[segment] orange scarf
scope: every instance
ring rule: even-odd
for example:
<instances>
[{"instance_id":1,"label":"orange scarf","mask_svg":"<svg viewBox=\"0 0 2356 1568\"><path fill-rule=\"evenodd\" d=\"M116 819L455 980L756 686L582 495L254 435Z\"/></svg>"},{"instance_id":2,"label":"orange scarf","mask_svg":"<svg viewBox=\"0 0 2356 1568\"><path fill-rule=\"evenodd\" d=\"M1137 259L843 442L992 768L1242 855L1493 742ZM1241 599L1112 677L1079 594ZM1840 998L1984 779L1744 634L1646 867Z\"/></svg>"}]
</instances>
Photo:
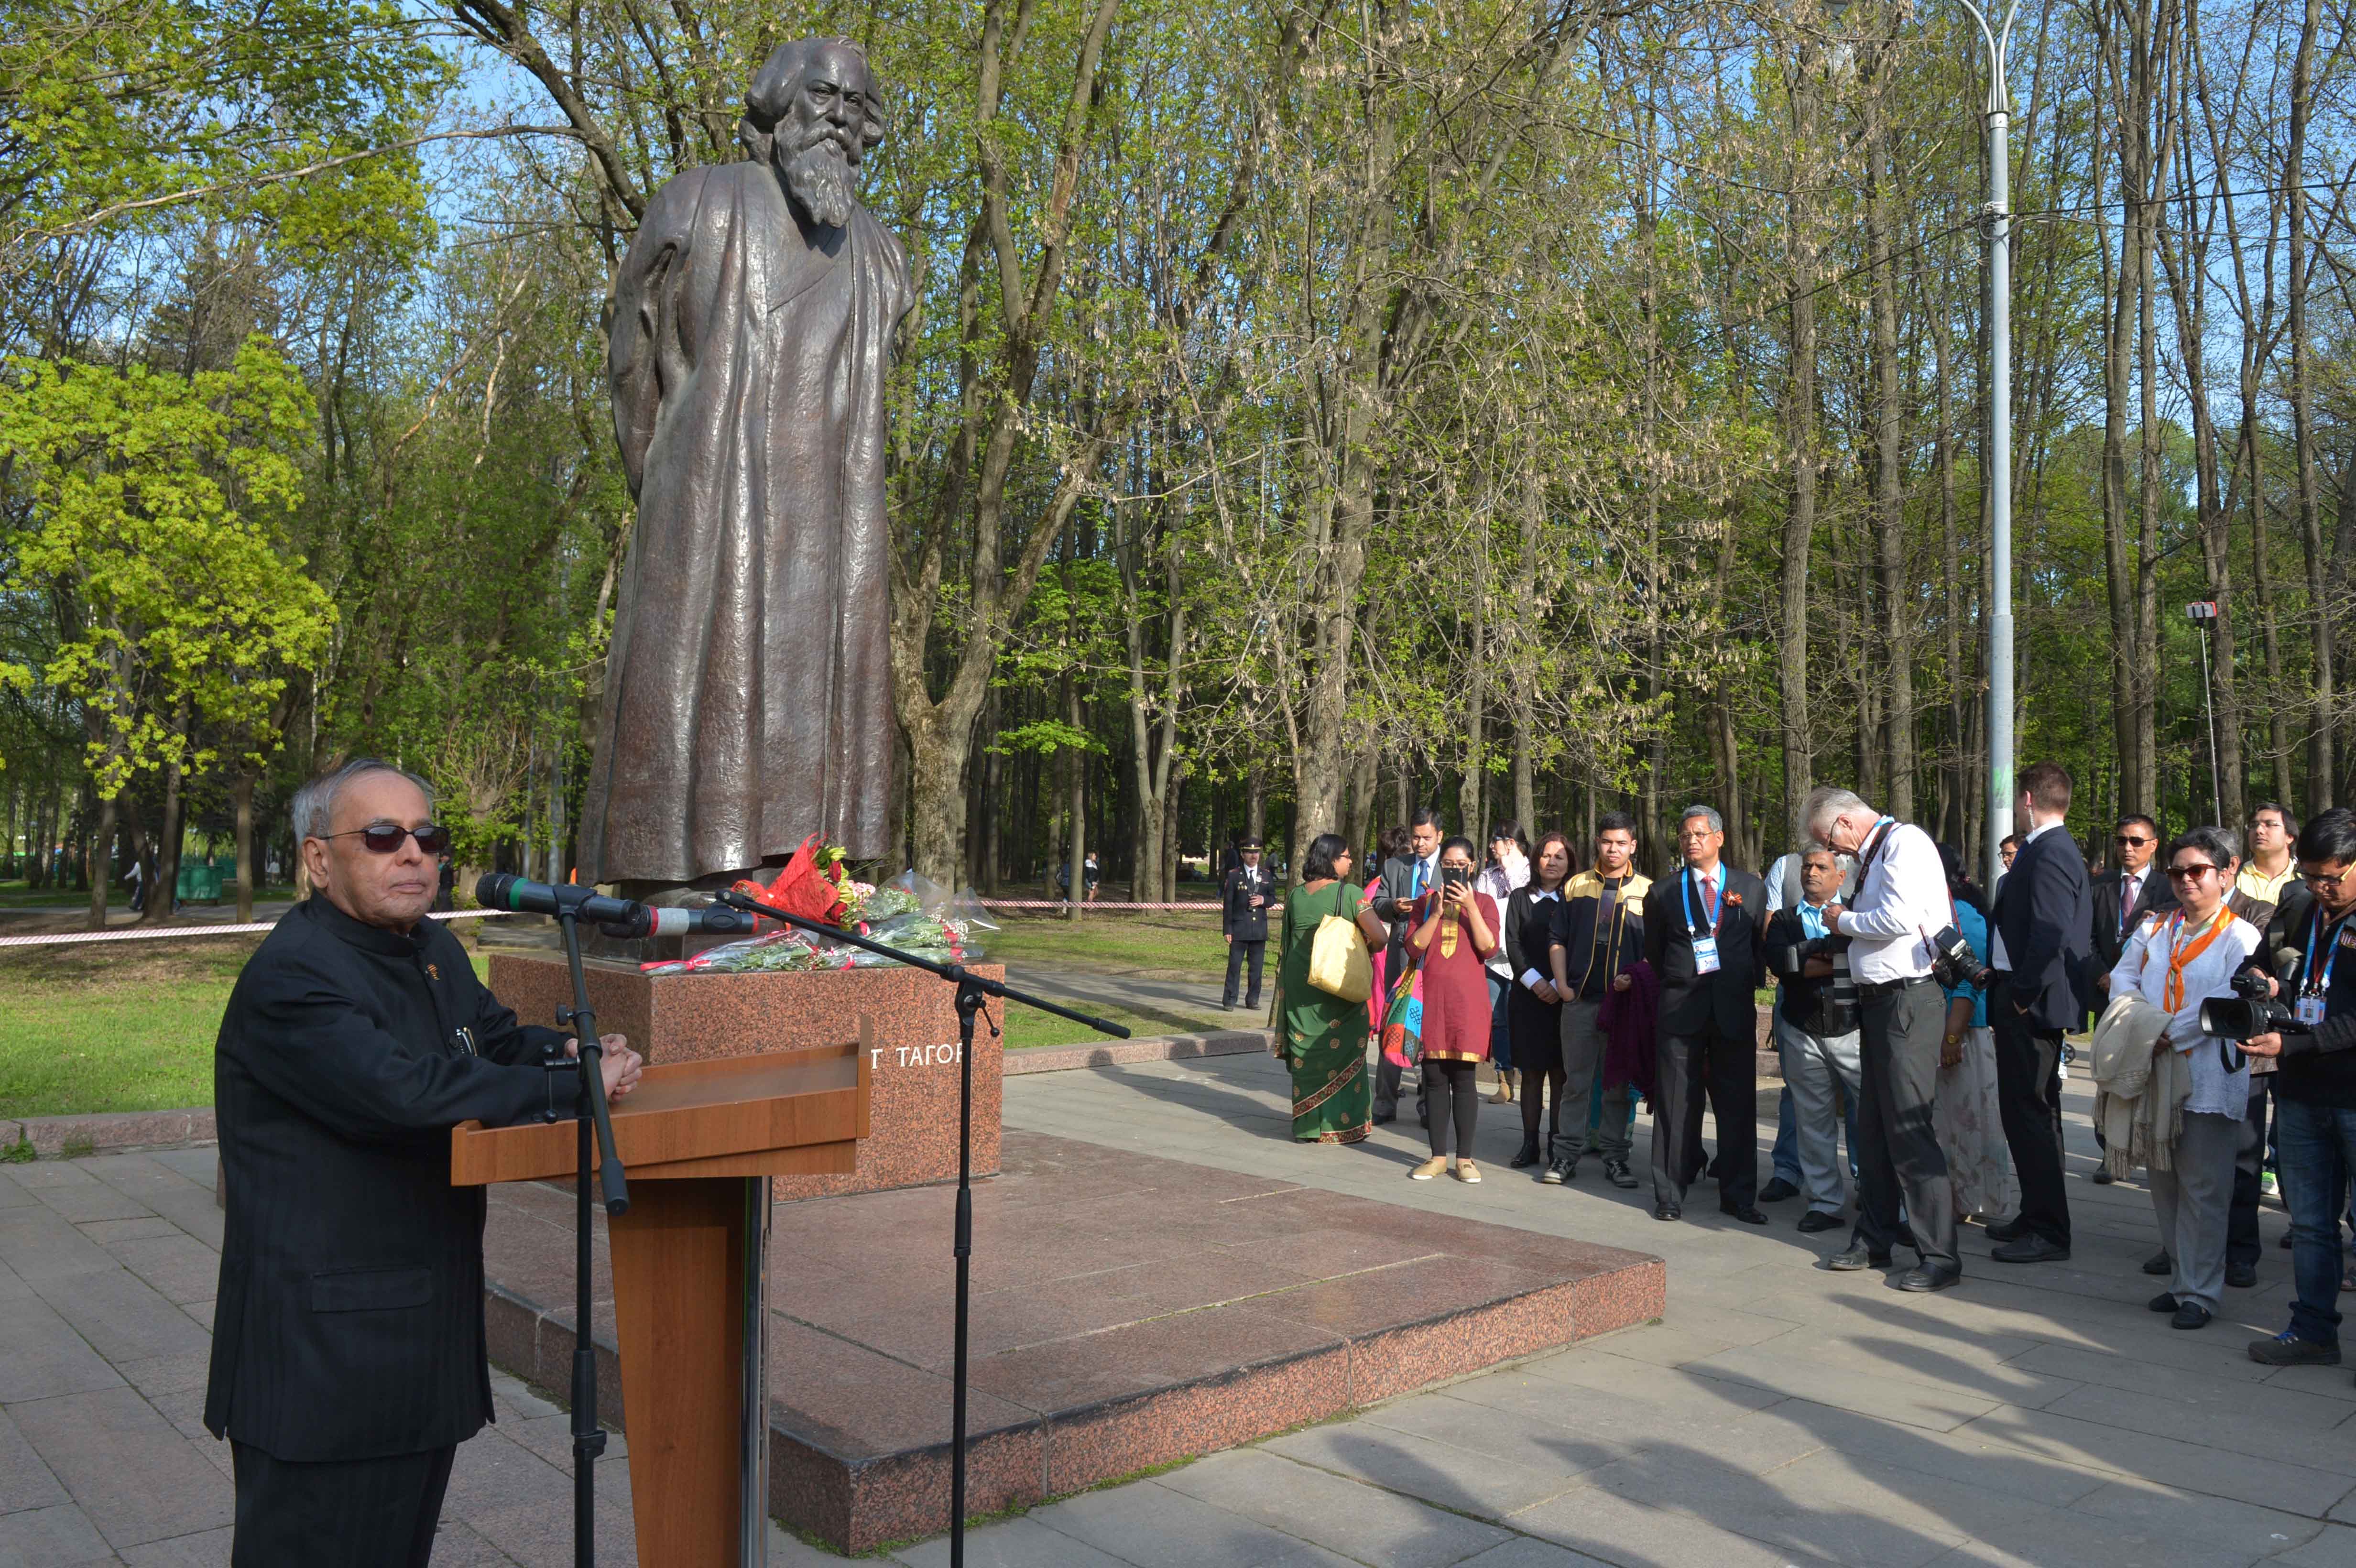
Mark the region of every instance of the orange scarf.
<instances>
[{"instance_id":1,"label":"orange scarf","mask_svg":"<svg viewBox=\"0 0 2356 1568\"><path fill-rule=\"evenodd\" d=\"M2208 925L2188 947L2183 943L2185 917L2180 912L2169 924L2169 969L2163 990L2163 1007L2172 1014L2184 1007L2184 968L2209 947L2232 921L2232 912L2222 905Z\"/></svg>"}]
</instances>

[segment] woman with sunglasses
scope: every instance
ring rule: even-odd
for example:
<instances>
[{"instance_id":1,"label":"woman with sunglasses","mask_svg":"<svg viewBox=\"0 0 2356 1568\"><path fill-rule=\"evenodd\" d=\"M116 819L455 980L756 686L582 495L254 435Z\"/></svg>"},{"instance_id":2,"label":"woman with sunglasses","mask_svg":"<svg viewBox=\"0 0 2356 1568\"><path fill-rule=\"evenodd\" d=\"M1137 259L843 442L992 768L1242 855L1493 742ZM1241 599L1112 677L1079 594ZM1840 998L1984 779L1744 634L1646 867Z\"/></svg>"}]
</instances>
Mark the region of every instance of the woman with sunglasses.
<instances>
[{"instance_id":1,"label":"woman with sunglasses","mask_svg":"<svg viewBox=\"0 0 2356 1568\"><path fill-rule=\"evenodd\" d=\"M2179 907L2169 913L2143 921L2131 932L2109 978L2109 995L2138 994L2171 1016L2156 1049L2183 1054L2190 1085L2164 1168L2156 1149L2149 1181L2162 1248L2173 1261L2170 1288L2149 1302L2152 1311L2170 1313L2175 1329L2205 1328L2221 1303L2233 1171L2249 1085L2248 1060L2233 1044L2203 1035L2199 1025L2202 1001L2233 995L2231 977L2260 946L2260 933L2225 907L2236 854L2226 836L2213 827L2195 827L2170 844L2164 870Z\"/></svg>"}]
</instances>

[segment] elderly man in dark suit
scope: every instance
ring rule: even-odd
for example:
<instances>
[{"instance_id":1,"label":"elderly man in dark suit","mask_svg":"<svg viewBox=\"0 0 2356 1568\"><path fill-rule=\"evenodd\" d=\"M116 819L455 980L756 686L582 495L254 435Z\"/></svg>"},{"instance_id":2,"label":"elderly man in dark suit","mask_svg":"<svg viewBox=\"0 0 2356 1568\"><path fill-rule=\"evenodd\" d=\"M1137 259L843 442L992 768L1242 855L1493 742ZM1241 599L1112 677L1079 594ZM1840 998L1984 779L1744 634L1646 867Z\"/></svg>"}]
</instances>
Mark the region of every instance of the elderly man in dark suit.
<instances>
[{"instance_id":1,"label":"elderly man in dark suit","mask_svg":"<svg viewBox=\"0 0 2356 1568\"><path fill-rule=\"evenodd\" d=\"M2147 916L2172 912L2179 905L2167 876L2154 864L2161 838L2154 819L2137 813L2120 816L2114 828L2112 844L2118 866L2094 878L2090 890L2090 958L2083 976L2078 993L2085 1011L2098 1016L2108 1002L2110 975L2124 950L2127 937ZM2109 1185L2115 1180L2106 1165L2098 1164L2092 1178L2096 1185ZM2100 1127L2096 1128L2097 1146L2103 1144Z\"/></svg>"},{"instance_id":2,"label":"elderly man in dark suit","mask_svg":"<svg viewBox=\"0 0 2356 1568\"><path fill-rule=\"evenodd\" d=\"M2090 958L2093 915L2083 860L2064 825L2074 786L2067 770L2048 761L2021 771L2014 814L2028 836L1997 891L1990 965L1997 974L1989 997L2004 1130L2021 1191L2021 1207L2013 1220L1989 1227L1995 1262L2025 1263L2067 1260L2071 1255L2072 1228L2064 1183L2060 1066L2064 1033L2082 1019L2076 986Z\"/></svg>"},{"instance_id":3,"label":"elderly man in dark suit","mask_svg":"<svg viewBox=\"0 0 2356 1568\"><path fill-rule=\"evenodd\" d=\"M294 818L314 894L278 923L243 969L226 1011L216 1050L216 1104L227 1210L204 1424L233 1444L235 1568L334 1563L357 1568L421 1568L427 1563L456 1445L478 1431L491 1411L483 1323L483 1189L449 1184L449 1128L470 1118L498 1125L572 1114L578 1087L575 1044L553 1029L521 1027L477 979L466 952L443 924L424 918L436 889L436 857L448 845L423 782L384 763L360 759L297 792ZM619 1035L604 1037L603 1087L616 1101L637 1081L642 1064Z\"/></svg>"},{"instance_id":4,"label":"elderly man in dark suit","mask_svg":"<svg viewBox=\"0 0 2356 1568\"><path fill-rule=\"evenodd\" d=\"M1756 990L1765 980L1766 891L1760 877L1722 863L1723 822L1714 808L1692 805L1682 816L1678 837L1684 866L1677 874L1654 883L1644 901L1644 955L1661 984L1652 1162L1657 1221L1679 1220L1687 1189L1702 1168L1701 1122L1705 1090L1718 1131L1721 1211L1749 1224L1765 1224L1757 1198Z\"/></svg>"}]
</instances>

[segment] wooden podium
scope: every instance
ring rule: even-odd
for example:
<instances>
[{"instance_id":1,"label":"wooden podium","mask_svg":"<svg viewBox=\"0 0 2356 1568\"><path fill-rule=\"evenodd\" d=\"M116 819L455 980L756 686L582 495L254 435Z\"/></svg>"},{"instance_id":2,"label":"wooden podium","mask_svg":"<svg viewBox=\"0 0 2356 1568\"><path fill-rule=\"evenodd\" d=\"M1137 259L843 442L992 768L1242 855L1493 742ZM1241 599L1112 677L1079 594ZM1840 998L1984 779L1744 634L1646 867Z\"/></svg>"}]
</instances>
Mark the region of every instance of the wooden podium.
<instances>
[{"instance_id":1,"label":"wooden podium","mask_svg":"<svg viewBox=\"0 0 2356 1568\"><path fill-rule=\"evenodd\" d=\"M637 1087L611 1112L616 1151L626 1172L630 1202L608 1226L638 1562L646 1568L703 1568L765 1562L766 1524L766 1253L772 1176L848 1174L869 1127L871 1023L863 1019L857 1044L647 1066ZM468 1121L453 1129L453 1184L573 1179L577 1168L577 1124L573 1119L497 1128Z\"/></svg>"}]
</instances>

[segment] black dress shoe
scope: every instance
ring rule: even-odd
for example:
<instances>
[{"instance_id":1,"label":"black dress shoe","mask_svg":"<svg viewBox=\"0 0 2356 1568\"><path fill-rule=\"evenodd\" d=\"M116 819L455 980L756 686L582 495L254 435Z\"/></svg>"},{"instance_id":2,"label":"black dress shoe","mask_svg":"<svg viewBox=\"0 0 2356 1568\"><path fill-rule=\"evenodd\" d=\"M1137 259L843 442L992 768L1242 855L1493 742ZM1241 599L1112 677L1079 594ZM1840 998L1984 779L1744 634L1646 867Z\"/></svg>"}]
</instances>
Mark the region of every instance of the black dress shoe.
<instances>
[{"instance_id":1,"label":"black dress shoe","mask_svg":"<svg viewBox=\"0 0 2356 1568\"><path fill-rule=\"evenodd\" d=\"M1797 1195L1800 1189L1792 1183L1779 1177L1771 1179L1758 1193L1758 1202L1770 1203L1783 1201Z\"/></svg>"},{"instance_id":2,"label":"black dress shoe","mask_svg":"<svg viewBox=\"0 0 2356 1568\"><path fill-rule=\"evenodd\" d=\"M1754 1207L1747 1207L1737 1204L1721 1202L1720 1213L1735 1218L1740 1222L1752 1225L1765 1225L1768 1221L1763 1212Z\"/></svg>"},{"instance_id":3,"label":"black dress shoe","mask_svg":"<svg viewBox=\"0 0 2356 1568\"><path fill-rule=\"evenodd\" d=\"M2178 1298L2171 1293L2164 1292L2150 1299L2147 1304L2147 1309L2155 1313L2171 1313L2179 1309Z\"/></svg>"},{"instance_id":4,"label":"black dress shoe","mask_svg":"<svg viewBox=\"0 0 2356 1568\"><path fill-rule=\"evenodd\" d=\"M2117 1179L2105 1166L2097 1167L2092 1177L2093 1182L2097 1185L2111 1185Z\"/></svg>"},{"instance_id":5,"label":"black dress shoe","mask_svg":"<svg viewBox=\"0 0 2356 1568\"><path fill-rule=\"evenodd\" d=\"M1540 1157L1538 1144L1534 1137L1525 1139L1520 1148L1508 1163L1511 1168L1525 1168L1537 1165Z\"/></svg>"},{"instance_id":6,"label":"black dress shoe","mask_svg":"<svg viewBox=\"0 0 2356 1568\"><path fill-rule=\"evenodd\" d=\"M2256 1283L2256 1271L2254 1264L2228 1264L2224 1275L2224 1283L2229 1287L2244 1289L2254 1287Z\"/></svg>"},{"instance_id":7,"label":"black dress shoe","mask_svg":"<svg viewBox=\"0 0 2356 1568\"><path fill-rule=\"evenodd\" d=\"M1803 1233L1815 1233L1837 1228L1842 1221L1837 1214L1811 1210L1803 1215L1797 1223L1796 1229Z\"/></svg>"},{"instance_id":8,"label":"black dress shoe","mask_svg":"<svg viewBox=\"0 0 2356 1568\"><path fill-rule=\"evenodd\" d=\"M1674 1221L1681 1219L1681 1209L1672 1204L1662 1203L1656 1204L1653 1211L1653 1216L1656 1221Z\"/></svg>"},{"instance_id":9,"label":"black dress shoe","mask_svg":"<svg viewBox=\"0 0 2356 1568\"><path fill-rule=\"evenodd\" d=\"M2021 1219L2017 1217L2011 1220L1987 1224L1986 1232L1990 1241L2000 1243L2020 1240L2032 1233Z\"/></svg>"},{"instance_id":10,"label":"black dress shoe","mask_svg":"<svg viewBox=\"0 0 2356 1568\"><path fill-rule=\"evenodd\" d=\"M2195 1303L2188 1301L2178 1306L2170 1321L2170 1327L2175 1329L2189 1330L2204 1328L2211 1319L2211 1312Z\"/></svg>"},{"instance_id":11,"label":"black dress shoe","mask_svg":"<svg viewBox=\"0 0 2356 1568\"><path fill-rule=\"evenodd\" d=\"M1990 1254L1992 1260L2010 1264L2029 1264L2068 1261L2072 1255L2070 1248L2033 1234L1992 1249Z\"/></svg>"},{"instance_id":12,"label":"black dress shoe","mask_svg":"<svg viewBox=\"0 0 2356 1568\"><path fill-rule=\"evenodd\" d=\"M1914 1293L1929 1293L1951 1288L1960 1281L1963 1274L1959 1266L1922 1266L1909 1270L1899 1278L1898 1286L1901 1290Z\"/></svg>"},{"instance_id":13,"label":"black dress shoe","mask_svg":"<svg viewBox=\"0 0 2356 1568\"><path fill-rule=\"evenodd\" d=\"M2172 1273L2172 1258L2169 1253L2162 1251L2145 1261L2141 1266L2141 1272L2147 1275L2162 1276Z\"/></svg>"},{"instance_id":14,"label":"black dress shoe","mask_svg":"<svg viewBox=\"0 0 2356 1568\"><path fill-rule=\"evenodd\" d=\"M1370 1125L1377 1126L1388 1125L1397 1121L1397 1115L1395 1112L1388 1114L1375 1114L1370 1118Z\"/></svg>"},{"instance_id":15,"label":"black dress shoe","mask_svg":"<svg viewBox=\"0 0 2356 1568\"><path fill-rule=\"evenodd\" d=\"M1891 1264L1892 1259L1889 1253L1871 1254L1864 1244L1860 1243L1826 1259L1826 1267L1835 1272L1853 1272L1868 1269L1887 1270Z\"/></svg>"}]
</instances>

